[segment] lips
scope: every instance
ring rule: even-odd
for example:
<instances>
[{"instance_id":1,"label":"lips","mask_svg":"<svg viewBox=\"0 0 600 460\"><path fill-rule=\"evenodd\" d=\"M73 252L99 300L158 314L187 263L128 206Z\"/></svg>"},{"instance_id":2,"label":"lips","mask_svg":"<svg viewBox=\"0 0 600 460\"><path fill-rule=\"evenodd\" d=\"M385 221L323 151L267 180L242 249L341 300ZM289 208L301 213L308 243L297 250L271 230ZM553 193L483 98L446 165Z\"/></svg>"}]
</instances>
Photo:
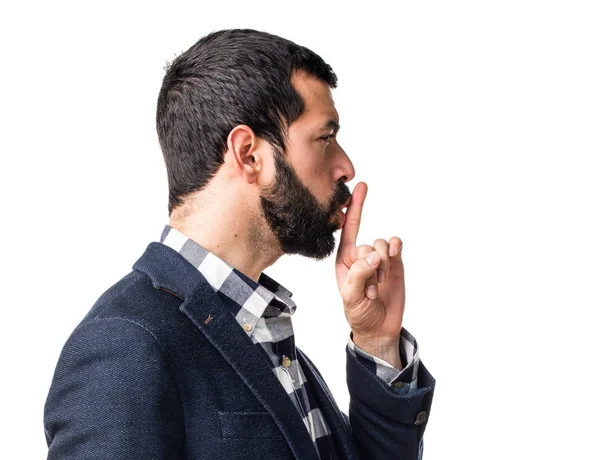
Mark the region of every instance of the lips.
<instances>
[{"instance_id":1,"label":"lips","mask_svg":"<svg viewBox=\"0 0 600 460\"><path fill-rule=\"evenodd\" d=\"M337 213L339 214L339 224L338 229L342 228L344 225L346 220L346 216L341 209L338 209Z\"/></svg>"},{"instance_id":2,"label":"lips","mask_svg":"<svg viewBox=\"0 0 600 460\"><path fill-rule=\"evenodd\" d=\"M338 207L335 213L336 214L338 215L338 219L339 223L338 229L341 229L345 223L346 219L346 214L342 211L347 208L351 200L351 195L347 200Z\"/></svg>"}]
</instances>

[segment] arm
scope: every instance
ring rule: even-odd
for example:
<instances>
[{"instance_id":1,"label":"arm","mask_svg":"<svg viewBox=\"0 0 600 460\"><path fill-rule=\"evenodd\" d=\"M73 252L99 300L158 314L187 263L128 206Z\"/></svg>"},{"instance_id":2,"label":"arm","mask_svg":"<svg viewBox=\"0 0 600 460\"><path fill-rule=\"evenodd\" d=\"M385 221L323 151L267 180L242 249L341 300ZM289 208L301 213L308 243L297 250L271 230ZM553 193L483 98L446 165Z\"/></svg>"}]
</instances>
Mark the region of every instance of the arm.
<instances>
[{"instance_id":1,"label":"arm","mask_svg":"<svg viewBox=\"0 0 600 460\"><path fill-rule=\"evenodd\" d=\"M422 454L422 441L430 410L435 384L435 380L420 361L417 370L413 385L404 385L400 390L377 375L369 361L361 358L347 346L347 381L350 397L349 415L348 419L354 440L363 459L390 459L413 460L420 459ZM406 371L412 376L409 364L399 377ZM403 330L403 335L409 333Z\"/></svg>"},{"instance_id":2,"label":"arm","mask_svg":"<svg viewBox=\"0 0 600 460\"><path fill-rule=\"evenodd\" d=\"M401 256L403 243L396 235L387 240L378 237L372 245L356 245L367 188L366 183L360 182L355 187L347 211L336 259L336 279L344 305L344 312L352 333L352 340L363 351L400 370L403 366L400 348L403 316L405 307L405 290L404 267ZM398 391L382 380L372 368L349 351L347 346L347 380L350 396L349 422L362 459L419 459L422 454L422 436L428 417L435 382L421 362L416 370L415 389L408 391Z\"/></svg>"},{"instance_id":3,"label":"arm","mask_svg":"<svg viewBox=\"0 0 600 460\"><path fill-rule=\"evenodd\" d=\"M45 406L44 415L45 434L49 449L48 460L115 458L124 460L146 458L171 460L179 458L183 432L181 407L176 389L160 346L152 334L141 325L124 318L95 319L76 328L62 350Z\"/></svg>"}]
</instances>

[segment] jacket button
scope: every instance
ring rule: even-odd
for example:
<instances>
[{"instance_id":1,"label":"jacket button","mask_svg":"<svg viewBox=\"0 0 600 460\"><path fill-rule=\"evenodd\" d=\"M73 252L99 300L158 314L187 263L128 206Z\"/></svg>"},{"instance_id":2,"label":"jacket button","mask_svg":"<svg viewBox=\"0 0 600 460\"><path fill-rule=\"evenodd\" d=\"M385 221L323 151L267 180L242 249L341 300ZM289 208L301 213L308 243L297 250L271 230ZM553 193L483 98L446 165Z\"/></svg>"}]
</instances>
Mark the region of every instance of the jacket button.
<instances>
[{"instance_id":1,"label":"jacket button","mask_svg":"<svg viewBox=\"0 0 600 460\"><path fill-rule=\"evenodd\" d=\"M394 387L397 388L403 388L404 386L404 382L396 382L395 384L394 382Z\"/></svg>"},{"instance_id":2,"label":"jacket button","mask_svg":"<svg viewBox=\"0 0 600 460\"><path fill-rule=\"evenodd\" d=\"M287 368L290 367L291 363L291 362L290 358L284 355L282 358L282 365Z\"/></svg>"},{"instance_id":3,"label":"jacket button","mask_svg":"<svg viewBox=\"0 0 600 460\"><path fill-rule=\"evenodd\" d=\"M422 412L419 412L416 418L415 425L419 425L423 424L426 420L427 416L427 413L424 411L420 411Z\"/></svg>"}]
</instances>

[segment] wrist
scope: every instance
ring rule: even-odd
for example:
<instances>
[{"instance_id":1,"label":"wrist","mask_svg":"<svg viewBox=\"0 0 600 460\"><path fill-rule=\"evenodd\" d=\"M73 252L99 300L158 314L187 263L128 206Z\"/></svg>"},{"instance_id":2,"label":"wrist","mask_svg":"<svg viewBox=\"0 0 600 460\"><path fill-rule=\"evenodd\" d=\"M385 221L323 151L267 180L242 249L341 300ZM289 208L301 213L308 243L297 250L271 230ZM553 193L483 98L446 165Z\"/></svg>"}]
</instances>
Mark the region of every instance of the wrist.
<instances>
[{"instance_id":1,"label":"wrist","mask_svg":"<svg viewBox=\"0 0 600 460\"><path fill-rule=\"evenodd\" d=\"M401 360L399 351L400 335L393 337L362 336L358 334L352 333L352 342L362 350L387 362L399 370L402 370L403 366Z\"/></svg>"}]
</instances>

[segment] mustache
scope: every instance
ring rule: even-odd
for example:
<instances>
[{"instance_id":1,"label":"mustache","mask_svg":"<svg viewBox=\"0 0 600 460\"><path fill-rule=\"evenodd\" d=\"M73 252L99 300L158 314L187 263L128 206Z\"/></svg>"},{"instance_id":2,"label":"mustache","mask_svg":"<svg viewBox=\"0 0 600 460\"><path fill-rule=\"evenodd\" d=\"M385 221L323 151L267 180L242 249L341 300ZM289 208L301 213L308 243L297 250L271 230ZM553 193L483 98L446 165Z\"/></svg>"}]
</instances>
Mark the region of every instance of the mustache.
<instances>
[{"instance_id":1,"label":"mustache","mask_svg":"<svg viewBox=\"0 0 600 460\"><path fill-rule=\"evenodd\" d=\"M350 198L352 194L349 189L347 185L343 182L338 182L338 185L334 194L331 200L331 211L334 212Z\"/></svg>"}]
</instances>

